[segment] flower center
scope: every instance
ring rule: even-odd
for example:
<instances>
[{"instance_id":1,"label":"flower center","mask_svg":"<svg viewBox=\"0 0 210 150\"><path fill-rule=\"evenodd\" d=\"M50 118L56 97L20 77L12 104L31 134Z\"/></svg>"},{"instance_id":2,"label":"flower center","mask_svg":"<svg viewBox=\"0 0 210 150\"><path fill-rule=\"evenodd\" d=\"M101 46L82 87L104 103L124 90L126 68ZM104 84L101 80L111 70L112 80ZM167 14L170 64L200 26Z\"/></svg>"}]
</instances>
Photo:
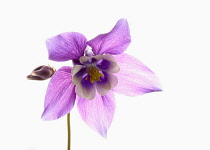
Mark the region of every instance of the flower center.
<instances>
[{"instance_id":1,"label":"flower center","mask_svg":"<svg viewBox=\"0 0 210 150\"><path fill-rule=\"evenodd\" d=\"M103 76L96 67L91 67L89 68L88 69L88 73L90 76L90 82L92 83L96 81L99 81L101 76L102 78ZM86 80L88 79L87 77Z\"/></svg>"}]
</instances>

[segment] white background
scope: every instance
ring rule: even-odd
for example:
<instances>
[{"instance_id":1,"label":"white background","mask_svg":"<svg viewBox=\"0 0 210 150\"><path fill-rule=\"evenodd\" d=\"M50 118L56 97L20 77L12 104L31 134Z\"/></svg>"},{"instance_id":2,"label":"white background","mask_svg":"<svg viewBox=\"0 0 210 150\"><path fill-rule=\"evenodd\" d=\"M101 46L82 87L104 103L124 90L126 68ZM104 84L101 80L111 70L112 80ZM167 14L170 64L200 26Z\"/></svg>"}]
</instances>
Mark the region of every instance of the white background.
<instances>
[{"instance_id":1,"label":"white background","mask_svg":"<svg viewBox=\"0 0 210 150\"><path fill-rule=\"evenodd\" d=\"M163 91L158 93L152 93L136 97L129 97L116 95L117 110L112 124L108 132L108 138L104 139L89 127L80 119L76 106L71 113L72 137L72 150L113 150L118 149L125 150L210 150L210 74L209 70L210 66L209 52L210 48L210 5L208 0L142 0L67 0L56 1L52 0L9 0L0 2L0 64L1 68L0 81L1 92L0 96L0 150L65 150L67 137L66 128L66 117L53 121L45 122L40 119L43 109L45 93L49 80L40 82L26 80L26 76L36 67L43 64L49 64L57 69L64 65L71 65L70 62L61 63L49 61L45 44L45 40L60 33L73 31L83 33L89 40L99 34L109 32L120 18L127 18L131 29L132 42L126 52L136 57L153 70L160 79Z\"/></svg>"}]
</instances>

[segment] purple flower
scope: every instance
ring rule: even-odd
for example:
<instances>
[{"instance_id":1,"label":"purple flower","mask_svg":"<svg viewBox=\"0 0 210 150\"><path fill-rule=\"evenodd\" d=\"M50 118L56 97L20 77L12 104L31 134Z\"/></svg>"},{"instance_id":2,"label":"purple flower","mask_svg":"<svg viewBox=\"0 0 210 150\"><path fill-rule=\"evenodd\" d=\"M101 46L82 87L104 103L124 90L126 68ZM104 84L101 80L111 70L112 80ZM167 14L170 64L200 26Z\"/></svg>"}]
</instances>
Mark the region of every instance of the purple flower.
<instances>
[{"instance_id":1,"label":"purple flower","mask_svg":"<svg viewBox=\"0 0 210 150\"><path fill-rule=\"evenodd\" d=\"M126 19L120 19L111 31L105 34L101 34L89 41L82 34L74 32L63 33L49 39L46 42L50 60L57 61L65 61L72 60L74 65L73 67L67 66L62 67L54 73L49 83L45 99L44 110L42 117L45 120L52 120L57 119L69 113L73 107L76 100L78 109L83 120L91 127L97 131L103 136L106 137L107 131L112 121L114 115L115 109L114 92L129 96L134 96L156 91L160 91L158 79L151 70L134 57L124 53L131 41L128 23ZM88 49L90 46L92 49Z\"/></svg>"}]
</instances>

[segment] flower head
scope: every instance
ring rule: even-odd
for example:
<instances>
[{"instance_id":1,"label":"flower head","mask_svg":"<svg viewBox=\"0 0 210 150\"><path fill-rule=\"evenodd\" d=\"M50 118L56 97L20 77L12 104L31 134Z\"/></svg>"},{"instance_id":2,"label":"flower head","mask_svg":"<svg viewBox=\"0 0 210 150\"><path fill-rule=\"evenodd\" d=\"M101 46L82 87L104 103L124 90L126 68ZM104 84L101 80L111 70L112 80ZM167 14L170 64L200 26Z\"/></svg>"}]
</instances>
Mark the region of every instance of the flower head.
<instances>
[{"instance_id":1,"label":"flower head","mask_svg":"<svg viewBox=\"0 0 210 150\"><path fill-rule=\"evenodd\" d=\"M43 120L52 120L60 118L70 112L77 100L78 109L83 120L91 127L97 131L103 136L105 137L107 133L107 130L111 124L115 110L114 92L129 96L134 96L156 91L160 91L158 79L152 71L142 63L134 57L124 53L131 41L129 27L126 19L120 19L111 31L105 34L101 34L89 41L81 33L73 32L63 33L49 39L46 42L50 60L59 61L65 61L72 60L74 65L73 68L69 66L65 66L59 69L52 77L48 87L45 99L45 109L42 115ZM91 46L91 50L86 49Z\"/></svg>"},{"instance_id":2,"label":"flower head","mask_svg":"<svg viewBox=\"0 0 210 150\"><path fill-rule=\"evenodd\" d=\"M97 88L97 92L101 95L105 95L112 89L117 85L117 78L111 73L115 73L119 72L119 68L113 56L109 54L105 54L103 55L99 55L88 57L90 56L84 56L80 57L80 65L74 65L74 66L71 72L73 77L72 82L76 87L75 91L78 96L91 100L95 98Z\"/></svg>"}]
</instances>

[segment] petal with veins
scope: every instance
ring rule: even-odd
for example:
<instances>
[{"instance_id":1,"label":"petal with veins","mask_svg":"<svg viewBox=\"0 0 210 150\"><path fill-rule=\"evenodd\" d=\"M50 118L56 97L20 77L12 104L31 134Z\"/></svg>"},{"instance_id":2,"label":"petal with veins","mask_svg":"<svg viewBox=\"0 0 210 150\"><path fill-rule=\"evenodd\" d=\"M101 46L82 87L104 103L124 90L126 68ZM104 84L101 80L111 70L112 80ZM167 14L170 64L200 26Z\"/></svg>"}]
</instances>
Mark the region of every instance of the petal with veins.
<instances>
[{"instance_id":1,"label":"petal with veins","mask_svg":"<svg viewBox=\"0 0 210 150\"><path fill-rule=\"evenodd\" d=\"M87 46L86 41L87 41L86 37L83 35L79 33L75 32L66 32L68 33L63 33L51 38L46 41L46 45L48 50L49 55L49 59L55 61L61 61L74 60L78 60L82 55L83 57L85 49Z\"/></svg>"},{"instance_id":2,"label":"petal with veins","mask_svg":"<svg viewBox=\"0 0 210 150\"><path fill-rule=\"evenodd\" d=\"M120 68L120 71L114 75L118 78L118 83L116 87L112 89L114 90L113 91L118 93L121 94L129 96L134 96L143 94L157 91L161 91L158 78L157 77L152 71L137 59L132 56L129 55L124 53L125 54L116 55L115 57L118 64Z\"/></svg>"},{"instance_id":3,"label":"petal with veins","mask_svg":"<svg viewBox=\"0 0 210 150\"><path fill-rule=\"evenodd\" d=\"M69 113L73 107L75 102L76 95L75 91L75 87L72 83L71 85L72 80L71 73L71 67L63 67L56 71L55 73L52 77L48 86L46 96L45 95L44 111L42 115L42 119L47 120L54 120L59 118Z\"/></svg>"},{"instance_id":4,"label":"petal with veins","mask_svg":"<svg viewBox=\"0 0 210 150\"><path fill-rule=\"evenodd\" d=\"M107 135L107 131L110 126L114 116L115 108L114 93L111 91L104 96L102 96L97 93L94 99L90 101L91 100L84 99L86 98L77 97L78 102L77 106L81 116L84 121L85 122L92 128L98 132L104 137L108 136Z\"/></svg>"},{"instance_id":5,"label":"petal with veins","mask_svg":"<svg viewBox=\"0 0 210 150\"><path fill-rule=\"evenodd\" d=\"M116 24L114 28L108 33L99 35L93 39L87 42L87 43L92 49L95 55L103 54L107 53L115 55L123 53L127 48L129 45L131 41L130 33L128 23L126 19L120 19Z\"/></svg>"}]
</instances>

